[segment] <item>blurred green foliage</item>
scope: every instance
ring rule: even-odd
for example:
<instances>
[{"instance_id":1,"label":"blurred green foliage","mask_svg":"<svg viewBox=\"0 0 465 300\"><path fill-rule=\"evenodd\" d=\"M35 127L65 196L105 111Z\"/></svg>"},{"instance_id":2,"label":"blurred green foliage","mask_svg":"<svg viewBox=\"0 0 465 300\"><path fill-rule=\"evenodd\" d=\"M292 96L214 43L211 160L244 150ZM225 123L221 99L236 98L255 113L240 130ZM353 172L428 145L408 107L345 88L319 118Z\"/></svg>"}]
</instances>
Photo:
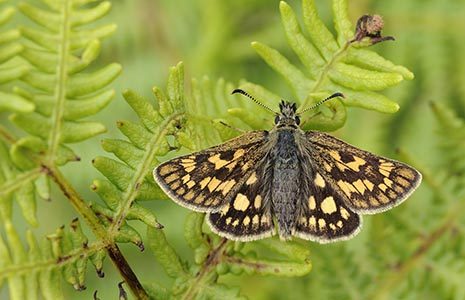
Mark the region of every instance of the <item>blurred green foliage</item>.
<instances>
[{"instance_id":1,"label":"blurred green foliage","mask_svg":"<svg viewBox=\"0 0 465 300\"><path fill-rule=\"evenodd\" d=\"M120 219L124 227L117 242L147 243L143 253L136 246L120 245L132 268L151 293L162 297L181 284L173 278L184 272L194 274L218 239L205 244L202 229L190 233L187 229L200 218L170 201L149 201L133 204L145 195L166 199L144 173L160 160L179 154L170 152L165 158L157 157L171 150L172 137L155 145L146 144L156 136L158 125L174 112L169 110L155 117L148 112L160 112L160 107L143 106L152 97L151 86L167 86L167 103L172 106L176 97L185 97L173 110L189 113L182 121L183 130L170 129L180 147L199 150L233 135L221 126L211 126L211 120L225 119L234 126L244 128L271 128L271 117L244 99L229 97L229 91L238 86L249 89L271 106L276 107L279 96L302 103L306 101L305 83L288 82L268 67L256 51L276 70L267 58L277 50L296 68L304 71L303 82L313 79L308 67L317 65L317 58L304 62L289 37L295 16L303 28L305 11L301 11L301 1L288 1L289 7L270 0L225 1L209 0L112 0L112 8L102 20L82 15L76 19L91 23L73 45L77 60L70 59L65 65L75 71L77 83L95 90L64 88L69 98L79 98L103 88L99 106L92 105L86 110L63 106L66 123L81 126L95 120L103 125L91 124L79 139L57 140L46 146L35 137L48 130L34 115L50 115L56 99L52 85L55 62L37 48L31 41L40 43L31 21L35 15L28 12L28 4L45 8L40 1L10 1L1 1L0 109L2 140L0 146L1 184L20 175L38 179L32 184L26 184L7 200L2 199L1 239L16 249L29 249L30 254L16 250L9 265L40 260L34 237L48 236L49 264L55 264L53 258L82 244L87 236L92 237L92 227L67 227L78 214L55 185L21 157L53 147L54 161L58 166L80 157L82 161L66 164L59 169L87 202L92 202L94 212L113 217L133 209L127 219ZM380 96L400 104L400 110L393 115L341 105L344 116L338 126L324 127L328 122L314 124L314 128L339 129L334 134L355 145L373 152L409 162L423 173L425 182L413 196L401 206L383 214L365 217L362 232L351 241L325 245L298 241L291 251L301 267L310 256L312 272L300 277L257 276L256 272L219 264L215 271L220 280L204 296L230 298L240 295L253 299L463 299L465 292L462 282L465 277L465 218L459 213L464 210L465 119L465 70L463 33L465 2L432 0L388 1L363 0L349 3L349 18L354 25L360 15L378 13L384 17L386 35L394 35L397 41L381 43L368 48L413 71L415 79L367 97L366 102ZM105 279L99 279L93 270L84 266L87 256L59 273L47 270L41 283L49 297L55 297L63 291L65 299L90 299L95 289L101 299L113 299L118 295L117 284L121 279L108 259L103 264ZM228 248L230 257L253 260L269 257L272 262L288 259L284 244L273 240ZM183 60L186 92L170 92L168 68ZM321 18L332 34L337 32L328 1L315 1ZM323 93L350 86L350 75L334 78L340 85L317 91ZM113 62L118 62L124 70L111 86L116 92L115 100L109 102L113 94L105 87L120 71ZM54 32L56 19L42 16L44 31ZM11 286L26 285L31 292L36 288L30 276L24 283L12 278ZM182 259L179 266L168 265L171 249ZM100 270L103 258L101 252L95 252L90 261ZM25 294L10 294L4 282L0 297L25 298ZM100 39L116 29L108 24L117 24L117 31L102 42L89 42L91 37ZM166 227L161 231L150 228L146 238L146 224L157 227L157 220ZM130 193L138 185L136 177L146 182L141 192ZM104 126L108 129L103 142L92 136L103 131ZM60 274L73 285L55 285ZM78 2L85 4L84 9L107 4ZM11 112L17 113L12 119L24 132L7 120ZM78 293L72 289L85 283L87 289ZM260 118L250 118L244 111L253 110ZM104 158L105 151L113 153L118 160ZM0 257L9 251L0 241ZM11 146L14 136L22 137L22 142ZM99 239L90 238L92 245L98 249ZM97 73L104 68L107 80ZM164 92L155 90L158 101ZM125 222L136 218L144 222ZM403 69L404 78L412 79ZM56 229L67 223L66 230ZM41 43L44 49L53 44ZM139 177L127 176L135 171ZM75 20L74 26L83 25Z\"/></svg>"}]
</instances>

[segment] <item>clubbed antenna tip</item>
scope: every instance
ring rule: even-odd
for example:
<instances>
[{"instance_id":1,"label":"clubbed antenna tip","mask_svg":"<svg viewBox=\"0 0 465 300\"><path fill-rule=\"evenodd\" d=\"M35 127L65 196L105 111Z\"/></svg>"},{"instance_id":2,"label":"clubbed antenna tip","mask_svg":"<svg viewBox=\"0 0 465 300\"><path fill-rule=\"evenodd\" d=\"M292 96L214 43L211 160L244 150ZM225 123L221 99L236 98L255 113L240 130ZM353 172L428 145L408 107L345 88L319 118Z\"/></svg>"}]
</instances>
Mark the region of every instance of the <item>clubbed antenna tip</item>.
<instances>
[{"instance_id":1,"label":"clubbed antenna tip","mask_svg":"<svg viewBox=\"0 0 465 300\"><path fill-rule=\"evenodd\" d=\"M300 112L299 114L301 114L309 110L315 109L316 108L327 101L337 97L344 98L345 98L344 94L340 93L341 92L337 92L335 93L334 93L328 97L318 102L312 106L305 109Z\"/></svg>"},{"instance_id":2,"label":"clubbed antenna tip","mask_svg":"<svg viewBox=\"0 0 465 300\"><path fill-rule=\"evenodd\" d=\"M236 89L230 94L236 94L238 93L243 95L247 97L259 105L268 110L274 113L274 114L278 114L276 112L271 109L267 106L260 102L251 95L245 91L241 89Z\"/></svg>"}]
</instances>

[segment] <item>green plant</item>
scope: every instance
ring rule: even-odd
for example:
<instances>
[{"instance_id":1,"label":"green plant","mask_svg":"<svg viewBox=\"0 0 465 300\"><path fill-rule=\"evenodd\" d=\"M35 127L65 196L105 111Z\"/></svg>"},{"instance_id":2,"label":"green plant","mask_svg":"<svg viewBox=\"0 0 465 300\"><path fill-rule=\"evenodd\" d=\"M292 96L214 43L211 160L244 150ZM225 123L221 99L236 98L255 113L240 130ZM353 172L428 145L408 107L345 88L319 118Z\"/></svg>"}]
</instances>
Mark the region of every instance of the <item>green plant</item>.
<instances>
[{"instance_id":1,"label":"green plant","mask_svg":"<svg viewBox=\"0 0 465 300\"><path fill-rule=\"evenodd\" d=\"M458 203L451 209L436 210L430 196L426 203L406 204L405 208L369 219L357 242L342 243L332 246L320 246L298 240L286 243L273 239L244 244L221 239L206 229L203 214L191 213L185 220L184 237L191 249L187 257L172 245L172 239L158 222L159 213L146 208L145 201L169 199L152 180L151 171L158 163L178 151L198 150L235 136L236 132L222 125L221 120L239 128L261 129L270 127L272 117L251 102L228 94L237 86L225 80L192 79L189 92L185 90L183 64L171 68L166 89L153 88L154 102L131 90L123 91L123 97L137 115L136 120L117 121L117 128L127 139L104 139L101 147L117 159L97 155L92 164L106 179L95 179L90 187L102 201L85 199L62 171L63 166L80 159L69 144L82 142L106 131L102 124L81 119L92 117L105 108L115 95L108 86L119 74L122 68L116 63L95 69L93 65L100 51L101 40L115 30L115 25L96 25L95 21L106 15L110 8L110 3L79 0L43 1L47 9L22 2L18 7L22 14L40 27L20 27L2 35L0 42L8 42L0 50L0 85L0 109L12 112L9 123L0 129L0 215L3 236L0 240L0 284L7 280L11 299L37 299L39 293L46 299L65 298L61 276L77 290L84 289L87 264L92 263L102 276L103 258L108 255L135 297L162 299L173 298L196 299L223 298L239 299L255 294L244 286L240 290L230 283L236 274L246 278L252 274L293 277L293 284L274 292L284 297L287 289L296 289L317 298L386 298L392 287L421 273L415 266L431 267L437 270L431 278L422 275L418 281L441 286L436 295L452 295L458 299L463 293L458 280L463 274L463 264L453 265L457 254L464 253L459 238L453 239L456 253L440 258L447 245L435 243L443 236L453 234L462 204ZM251 45L259 55L288 84L296 102L306 107L335 91L343 91L346 100L329 102L303 120L305 129L336 130L346 125L349 106L386 113L395 113L400 106L379 92L414 76L407 68L394 64L366 48L377 41L370 35L358 35L360 29L352 25L347 15L347 0L332 0L336 38L319 17L313 0L302 0L303 27L290 6L282 1L280 5L281 18L288 44L299 61L287 59L276 50L256 41ZM38 242L30 229L26 234L28 248L24 247L13 217L14 201L18 203L24 219L32 228L42 222L36 218L37 198L50 199L52 180L80 217L71 221L69 229L61 227ZM146 240L155 258L171 280L152 282L142 285L117 245L130 242L143 251ZM446 151L452 159L461 161L460 153L452 149L461 149L463 122L443 107L437 106L435 110L445 131L456 130L457 135L448 140ZM419 162L412 163L421 167L426 181L440 201L447 203L464 188L460 175L446 188ZM274 108L281 97L257 84L244 81L239 86ZM412 218L421 207L431 218L438 217L437 222L420 222L423 230L417 230ZM381 242L394 229L400 236L386 247ZM1 25L11 18L14 9L6 8L0 15ZM417 282L399 287L395 295L404 296ZM449 274L443 266L452 266L454 280L446 281ZM374 277L386 280L375 285L369 284ZM310 283L301 277L313 270ZM18 135L11 123L27 133ZM462 175L463 162L453 170ZM147 236L140 230L141 222L146 224ZM400 262L397 267L386 267L387 262ZM400 152L405 160L412 160L406 152ZM205 56L210 65L215 58ZM149 280L138 274L143 283ZM217 4L216 9L222 10L222 4Z\"/></svg>"}]
</instances>

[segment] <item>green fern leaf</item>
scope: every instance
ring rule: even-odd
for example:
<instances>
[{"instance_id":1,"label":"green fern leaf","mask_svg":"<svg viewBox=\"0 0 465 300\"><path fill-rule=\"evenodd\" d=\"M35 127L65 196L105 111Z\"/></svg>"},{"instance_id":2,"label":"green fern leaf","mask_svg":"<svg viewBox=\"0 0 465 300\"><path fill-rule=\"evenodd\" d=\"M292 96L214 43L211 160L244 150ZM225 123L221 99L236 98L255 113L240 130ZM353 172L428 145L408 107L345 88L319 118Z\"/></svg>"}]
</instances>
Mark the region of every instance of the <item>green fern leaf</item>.
<instances>
[{"instance_id":1,"label":"green fern leaf","mask_svg":"<svg viewBox=\"0 0 465 300\"><path fill-rule=\"evenodd\" d=\"M353 27L347 16L347 4L345 0L333 0L333 6L334 20L337 37L334 37L319 18L313 0L303 0L302 8L306 32L304 33L292 8L285 2L280 3L281 18L289 44L305 68L301 70L276 50L258 42L253 42L252 46L268 65L284 78L293 91L297 102L305 106L316 102L329 93L336 91L342 91L346 97L342 102L345 106L353 106L388 113L396 112L399 107L395 102L376 92L398 84L405 79L413 79L413 74L404 67L395 65L374 52L364 49L368 45L354 40L355 34ZM334 130L343 126L346 112L342 105L333 105L329 104L331 113L318 119L312 118L305 121L305 128L317 128L323 130ZM276 96L272 96L270 92L258 89L247 83L240 87L250 91L260 99L280 99Z\"/></svg>"}]
</instances>

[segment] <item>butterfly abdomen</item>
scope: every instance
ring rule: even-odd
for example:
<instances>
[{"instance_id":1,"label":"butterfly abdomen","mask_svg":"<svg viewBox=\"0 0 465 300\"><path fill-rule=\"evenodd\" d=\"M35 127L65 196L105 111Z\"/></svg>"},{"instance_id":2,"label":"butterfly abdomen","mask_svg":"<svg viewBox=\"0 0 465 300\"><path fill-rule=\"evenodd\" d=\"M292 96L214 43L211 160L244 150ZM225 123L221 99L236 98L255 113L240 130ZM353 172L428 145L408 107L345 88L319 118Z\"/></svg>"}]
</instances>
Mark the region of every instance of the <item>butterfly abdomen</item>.
<instances>
[{"instance_id":1,"label":"butterfly abdomen","mask_svg":"<svg viewBox=\"0 0 465 300\"><path fill-rule=\"evenodd\" d=\"M281 130L277 131L277 142L270 154L273 165L273 172L271 188L271 203L272 209L277 221L279 234L281 239L289 239L292 235L296 224L298 203L297 200L300 193L300 174L298 148L295 139L295 130Z\"/></svg>"}]
</instances>

